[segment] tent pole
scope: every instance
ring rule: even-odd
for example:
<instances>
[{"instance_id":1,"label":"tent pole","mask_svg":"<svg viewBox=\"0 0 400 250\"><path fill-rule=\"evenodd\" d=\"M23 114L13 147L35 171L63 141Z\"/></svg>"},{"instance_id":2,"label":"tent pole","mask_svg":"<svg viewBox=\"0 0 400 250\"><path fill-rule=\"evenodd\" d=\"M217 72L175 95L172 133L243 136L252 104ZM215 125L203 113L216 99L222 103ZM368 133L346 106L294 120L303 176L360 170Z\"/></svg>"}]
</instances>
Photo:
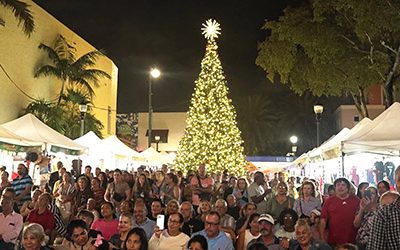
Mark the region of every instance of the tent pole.
<instances>
[{"instance_id":1,"label":"tent pole","mask_svg":"<svg viewBox=\"0 0 400 250\"><path fill-rule=\"evenodd\" d=\"M342 177L346 176L344 174L344 158L345 154L346 153L342 152L342 157L341 155L342 161Z\"/></svg>"}]
</instances>

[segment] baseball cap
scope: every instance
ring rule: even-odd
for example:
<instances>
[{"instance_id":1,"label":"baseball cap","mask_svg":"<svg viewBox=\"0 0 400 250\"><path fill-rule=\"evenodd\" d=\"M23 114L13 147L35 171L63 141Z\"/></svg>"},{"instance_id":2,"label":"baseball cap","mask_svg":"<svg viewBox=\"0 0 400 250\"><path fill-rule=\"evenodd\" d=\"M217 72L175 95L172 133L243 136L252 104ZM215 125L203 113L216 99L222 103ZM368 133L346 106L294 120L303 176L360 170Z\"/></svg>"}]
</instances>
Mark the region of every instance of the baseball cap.
<instances>
[{"instance_id":1,"label":"baseball cap","mask_svg":"<svg viewBox=\"0 0 400 250\"><path fill-rule=\"evenodd\" d=\"M321 213L318 209L314 209L310 212L313 213L317 216L319 216L317 217L321 216Z\"/></svg>"},{"instance_id":2,"label":"baseball cap","mask_svg":"<svg viewBox=\"0 0 400 250\"><path fill-rule=\"evenodd\" d=\"M272 216L268 214L261 214L257 221L257 222L266 221L272 224L273 226L274 224L274 220Z\"/></svg>"}]
</instances>

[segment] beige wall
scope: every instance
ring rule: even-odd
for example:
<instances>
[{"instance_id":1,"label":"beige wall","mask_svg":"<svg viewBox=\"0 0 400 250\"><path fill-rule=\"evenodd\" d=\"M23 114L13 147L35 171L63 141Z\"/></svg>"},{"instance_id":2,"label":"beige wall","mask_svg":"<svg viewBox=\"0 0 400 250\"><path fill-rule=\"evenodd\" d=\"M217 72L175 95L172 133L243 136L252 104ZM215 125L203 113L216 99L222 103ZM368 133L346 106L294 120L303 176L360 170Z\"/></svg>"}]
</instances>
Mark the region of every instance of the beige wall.
<instances>
[{"instance_id":1,"label":"beige wall","mask_svg":"<svg viewBox=\"0 0 400 250\"><path fill-rule=\"evenodd\" d=\"M358 123L353 121L355 116L359 116L359 119L362 120L362 119L354 105L342 105L337 108L335 112L337 132L346 127L350 129ZM369 114L369 118L372 120L382 113L385 109L383 105L367 105L368 110Z\"/></svg>"},{"instance_id":2,"label":"beige wall","mask_svg":"<svg viewBox=\"0 0 400 250\"><path fill-rule=\"evenodd\" d=\"M186 125L187 113L185 112L175 112L173 113L167 112L163 113L153 113L152 120L152 130L163 129L169 129L168 138L168 143L159 143L159 151L177 151L179 141L183 136ZM147 148L148 141L148 137L146 136L146 132L148 128L148 113L139 113L138 120L138 150L143 150ZM157 146L153 144L153 149Z\"/></svg>"},{"instance_id":3,"label":"beige wall","mask_svg":"<svg viewBox=\"0 0 400 250\"><path fill-rule=\"evenodd\" d=\"M61 82L55 78L49 77L34 78L33 76L36 69L41 65L49 63L48 55L43 51L38 49L39 44L42 43L52 47L56 39L59 34L63 35L68 41L76 46L77 50L76 56L79 57L88 52L95 50L95 48L56 19L32 1L26 1L30 6L35 22L35 32L29 37L25 36L21 27L18 27L18 23L11 11L0 5L0 13L2 18L7 23L5 27L0 26L0 62L15 83L22 91L21 91L6 77L5 73L0 69L0 99L2 104L0 107L0 124L16 118L20 115L22 111L31 100L22 93L23 92L34 98L51 99L56 99L60 89ZM100 79L100 87L95 89L95 93L94 106L107 110L93 109L96 117L101 120L104 126L103 135L111 134L115 134L116 124L117 88L117 82L118 70L115 64L106 56L98 60L97 64L94 68L103 70L112 76L112 80L104 79ZM109 116L107 109L109 105L111 108L111 116Z\"/></svg>"}]
</instances>

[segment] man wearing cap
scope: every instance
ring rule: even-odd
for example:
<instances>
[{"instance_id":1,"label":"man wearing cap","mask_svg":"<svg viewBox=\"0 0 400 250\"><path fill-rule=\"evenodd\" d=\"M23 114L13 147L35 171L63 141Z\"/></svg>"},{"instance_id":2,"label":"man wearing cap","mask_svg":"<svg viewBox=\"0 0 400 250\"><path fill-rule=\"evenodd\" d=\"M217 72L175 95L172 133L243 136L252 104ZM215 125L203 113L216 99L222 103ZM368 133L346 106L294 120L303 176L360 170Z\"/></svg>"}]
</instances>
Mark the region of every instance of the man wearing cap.
<instances>
[{"instance_id":1,"label":"man wearing cap","mask_svg":"<svg viewBox=\"0 0 400 250\"><path fill-rule=\"evenodd\" d=\"M272 216L268 214L261 214L258 220L259 227L261 236L249 242L248 247L249 248L252 244L256 243L261 242L270 250L276 250L285 249L280 246L280 240L276 237L274 235L273 230L274 224L274 220Z\"/></svg>"},{"instance_id":2,"label":"man wearing cap","mask_svg":"<svg viewBox=\"0 0 400 250\"><path fill-rule=\"evenodd\" d=\"M232 250L234 249L232 240L221 230L221 225L220 227L221 220L220 216L217 212L213 211L212 211L206 216L205 223L205 229L193 234L192 237L196 235L201 235L205 237L207 241L208 245L208 249L213 250Z\"/></svg>"}]
</instances>

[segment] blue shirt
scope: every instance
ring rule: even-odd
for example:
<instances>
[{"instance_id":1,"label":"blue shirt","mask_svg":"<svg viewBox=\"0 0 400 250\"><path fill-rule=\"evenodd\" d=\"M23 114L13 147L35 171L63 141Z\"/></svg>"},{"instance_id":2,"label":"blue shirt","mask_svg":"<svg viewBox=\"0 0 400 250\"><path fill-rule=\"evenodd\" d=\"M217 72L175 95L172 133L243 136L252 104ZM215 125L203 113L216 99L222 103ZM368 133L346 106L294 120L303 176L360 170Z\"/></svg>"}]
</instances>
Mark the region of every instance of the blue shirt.
<instances>
[{"instance_id":1,"label":"blue shirt","mask_svg":"<svg viewBox=\"0 0 400 250\"><path fill-rule=\"evenodd\" d=\"M142 224L137 224L135 220L132 227L137 227L142 228L145 232L148 240L150 239L154 232L154 230L156 223L153 221L147 218L146 219Z\"/></svg>"},{"instance_id":2,"label":"blue shirt","mask_svg":"<svg viewBox=\"0 0 400 250\"><path fill-rule=\"evenodd\" d=\"M207 240L208 244L208 249L213 250L232 250L234 249L232 241L223 231L220 231L218 235L217 236L213 238L209 238L206 233L205 230L203 230L193 234L192 237L196 235L200 235L204 236Z\"/></svg>"}]
</instances>

